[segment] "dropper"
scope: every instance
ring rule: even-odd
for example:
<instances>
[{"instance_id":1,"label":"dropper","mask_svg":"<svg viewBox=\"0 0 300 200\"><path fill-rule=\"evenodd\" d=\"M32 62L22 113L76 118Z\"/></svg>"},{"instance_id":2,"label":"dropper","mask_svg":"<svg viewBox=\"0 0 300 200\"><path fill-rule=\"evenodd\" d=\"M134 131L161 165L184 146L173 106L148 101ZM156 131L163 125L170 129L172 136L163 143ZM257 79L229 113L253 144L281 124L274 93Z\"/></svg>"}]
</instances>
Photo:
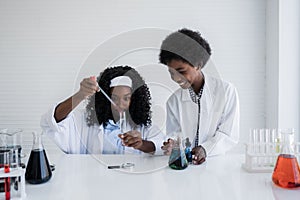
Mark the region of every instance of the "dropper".
<instances>
[{"instance_id":1,"label":"dropper","mask_svg":"<svg viewBox=\"0 0 300 200\"><path fill-rule=\"evenodd\" d=\"M97 92L100 92L101 90L101 92L113 105L114 106L116 107L119 112L121 112L122 108L121 110L120 107L116 105L114 101L107 95L105 91L101 88L96 80L96 78L97 77L93 76L91 77L90 78L90 79L95 80L99 89Z\"/></svg>"}]
</instances>

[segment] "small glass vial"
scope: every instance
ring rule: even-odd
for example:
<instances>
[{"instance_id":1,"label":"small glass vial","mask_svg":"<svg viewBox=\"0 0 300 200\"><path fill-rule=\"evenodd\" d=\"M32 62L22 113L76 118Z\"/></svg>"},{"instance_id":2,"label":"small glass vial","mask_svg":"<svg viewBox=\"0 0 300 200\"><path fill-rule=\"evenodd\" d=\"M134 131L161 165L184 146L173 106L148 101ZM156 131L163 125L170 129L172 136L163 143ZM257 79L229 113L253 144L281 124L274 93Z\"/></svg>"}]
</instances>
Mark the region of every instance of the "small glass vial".
<instances>
[{"instance_id":1,"label":"small glass vial","mask_svg":"<svg viewBox=\"0 0 300 200\"><path fill-rule=\"evenodd\" d=\"M123 134L127 131L127 125L126 112L124 111L119 113L120 117L119 121L120 125L120 129L122 135Z\"/></svg>"}]
</instances>

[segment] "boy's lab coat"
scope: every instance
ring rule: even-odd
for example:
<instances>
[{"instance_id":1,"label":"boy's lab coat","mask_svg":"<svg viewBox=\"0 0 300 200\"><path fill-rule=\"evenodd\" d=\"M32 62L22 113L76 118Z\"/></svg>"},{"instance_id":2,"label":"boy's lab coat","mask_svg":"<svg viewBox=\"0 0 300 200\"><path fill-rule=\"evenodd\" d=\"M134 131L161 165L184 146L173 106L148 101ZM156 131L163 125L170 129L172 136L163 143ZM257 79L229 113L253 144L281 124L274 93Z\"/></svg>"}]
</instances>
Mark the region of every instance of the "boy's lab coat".
<instances>
[{"instance_id":1,"label":"boy's lab coat","mask_svg":"<svg viewBox=\"0 0 300 200\"><path fill-rule=\"evenodd\" d=\"M239 136L239 120L240 116L239 111L239 101L237 92L234 86L229 83L204 74L205 76L205 82L202 96L200 102L201 107L199 126L199 141L198 145L202 145L205 149L208 155L214 155L224 153L231 148L238 142ZM171 135L176 132L180 132L185 137L189 137L194 144L198 120L198 105L192 101L188 90L179 88L168 100L167 103L167 117L166 128L167 134Z\"/></svg>"}]
</instances>

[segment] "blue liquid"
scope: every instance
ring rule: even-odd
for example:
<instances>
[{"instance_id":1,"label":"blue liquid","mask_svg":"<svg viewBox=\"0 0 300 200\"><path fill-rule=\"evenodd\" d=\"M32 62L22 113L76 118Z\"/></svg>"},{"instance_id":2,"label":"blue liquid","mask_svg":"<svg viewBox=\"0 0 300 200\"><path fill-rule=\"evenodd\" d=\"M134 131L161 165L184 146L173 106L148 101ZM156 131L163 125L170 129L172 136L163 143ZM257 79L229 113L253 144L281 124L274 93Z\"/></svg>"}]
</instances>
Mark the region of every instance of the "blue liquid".
<instances>
[{"instance_id":1,"label":"blue liquid","mask_svg":"<svg viewBox=\"0 0 300 200\"><path fill-rule=\"evenodd\" d=\"M178 149L173 149L170 156L169 163L169 167L176 170L181 170L187 168L188 164L184 153L180 151L179 147Z\"/></svg>"},{"instance_id":2,"label":"blue liquid","mask_svg":"<svg viewBox=\"0 0 300 200\"><path fill-rule=\"evenodd\" d=\"M192 154L190 146L189 148L188 146L185 150L185 152L186 158L189 163L192 163Z\"/></svg>"}]
</instances>

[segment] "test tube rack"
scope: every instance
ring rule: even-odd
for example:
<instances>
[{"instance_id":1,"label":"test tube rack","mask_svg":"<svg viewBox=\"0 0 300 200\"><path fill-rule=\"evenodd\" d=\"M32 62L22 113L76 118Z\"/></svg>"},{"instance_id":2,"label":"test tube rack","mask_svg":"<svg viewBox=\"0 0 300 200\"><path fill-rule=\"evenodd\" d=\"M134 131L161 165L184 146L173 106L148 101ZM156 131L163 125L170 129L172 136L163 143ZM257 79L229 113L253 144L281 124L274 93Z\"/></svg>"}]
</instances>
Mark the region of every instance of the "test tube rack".
<instances>
[{"instance_id":1,"label":"test tube rack","mask_svg":"<svg viewBox=\"0 0 300 200\"><path fill-rule=\"evenodd\" d=\"M14 177L19 179L20 181L20 185L19 191L17 196L15 196L11 197L11 200L21 200L26 198L25 183L25 169L21 168L23 167L20 167L16 168L11 168L11 171L5 174L3 169L0 169L0 179L10 178ZM13 189L12 187L11 190Z\"/></svg>"},{"instance_id":2,"label":"test tube rack","mask_svg":"<svg viewBox=\"0 0 300 200\"><path fill-rule=\"evenodd\" d=\"M245 155L245 163L242 164L242 166L246 171L256 173L260 172L261 173L266 173L273 172L274 168L276 164L278 155L280 154L280 150L283 144L279 143L267 143L251 144L247 143L248 144L245 144L246 148ZM300 158L300 142L294 144L294 152L296 157L299 162Z\"/></svg>"}]
</instances>

